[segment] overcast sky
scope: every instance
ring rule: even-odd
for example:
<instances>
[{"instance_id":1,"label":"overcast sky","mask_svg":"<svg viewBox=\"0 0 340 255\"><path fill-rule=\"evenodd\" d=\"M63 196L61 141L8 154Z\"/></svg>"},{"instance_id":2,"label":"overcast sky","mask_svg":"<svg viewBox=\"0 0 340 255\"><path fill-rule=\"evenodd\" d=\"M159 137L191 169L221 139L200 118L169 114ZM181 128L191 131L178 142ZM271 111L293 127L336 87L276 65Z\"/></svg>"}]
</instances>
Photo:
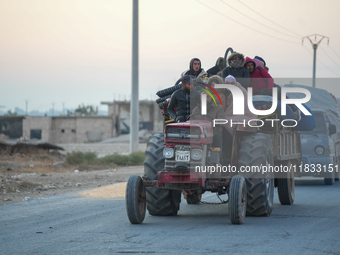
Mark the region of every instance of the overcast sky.
<instances>
[{"instance_id":1,"label":"overcast sky","mask_svg":"<svg viewBox=\"0 0 340 255\"><path fill-rule=\"evenodd\" d=\"M258 55L265 59L273 78L312 78L313 53L311 43L306 39L302 45L302 37L317 33L329 37L329 47L326 38L322 41L317 52L317 77L330 78L340 78L340 47L339 16L340 0L223 0L139 0L139 65L140 69L139 82L139 99L157 99L155 93L160 89L172 86L183 71L187 69L191 58L196 57L201 59L203 68L208 69L214 65L218 57L223 56L228 47L251 57ZM25 101L28 100L28 110L38 110L45 111L51 108L54 102L56 109L74 108L83 103L98 106L104 111L106 106L100 106L100 102L131 98L132 14L132 0L29 0L0 0L0 103L6 111L15 107L25 108ZM326 87L331 92L340 98L340 85Z\"/></svg>"}]
</instances>

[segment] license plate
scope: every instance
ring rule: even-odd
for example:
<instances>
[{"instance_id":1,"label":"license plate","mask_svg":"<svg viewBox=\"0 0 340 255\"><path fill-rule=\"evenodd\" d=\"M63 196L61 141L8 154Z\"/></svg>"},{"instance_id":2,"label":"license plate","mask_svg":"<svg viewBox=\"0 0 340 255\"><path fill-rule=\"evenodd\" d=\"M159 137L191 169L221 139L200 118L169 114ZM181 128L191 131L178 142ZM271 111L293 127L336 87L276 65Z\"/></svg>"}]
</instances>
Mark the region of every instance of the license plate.
<instances>
[{"instance_id":1,"label":"license plate","mask_svg":"<svg viewBox=\"0 0 340 255\"><path fill-rule=\"evenodd\" d=\"M176 151L176 161L189 162L190 160L190 151Z\"/></svg>"}]
</instances>

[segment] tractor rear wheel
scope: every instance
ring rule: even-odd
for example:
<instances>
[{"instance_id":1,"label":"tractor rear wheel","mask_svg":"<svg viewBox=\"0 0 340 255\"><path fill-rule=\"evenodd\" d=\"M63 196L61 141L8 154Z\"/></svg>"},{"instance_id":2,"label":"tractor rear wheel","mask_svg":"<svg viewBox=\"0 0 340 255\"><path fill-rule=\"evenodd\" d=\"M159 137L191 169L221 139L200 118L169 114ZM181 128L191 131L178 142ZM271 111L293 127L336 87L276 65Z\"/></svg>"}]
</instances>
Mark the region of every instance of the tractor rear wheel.
<instances>
[{"instance_id":1,"label":"tractor rear wheel","mask_svg":"<svg viewBox=\"0 0 340 255\"><path fill-rule=\"evenodd\" d=\"M181 200L181 191L164 189L153 187L146 187L146 198L147 208L150 215L165 216L174 216L178 214L179 207ZM156 133L151 136L147 144L147 147L145 152L144 171L144 175L150 180L157 180L157 171L164 171L164 159L163 155L164 143L164 133Z\"/></svg>"},{"instance_id":2,"label":"tractor rear wheel","mask_svg":"<svg viewBox=\"0 0 340 255\"><path fill-rule=\"evenodd\" d=\"M274 174L269 171L262 173L265 167L273 166L273 154L272 150L271 139L269 135L261 133L253 133L255 134L242 136L239 154L239 164L240 170L243 170L242 174L245 178L247 191L247 216L268 216L271 214L273 207L274 185ZM245 172L245 169L250 170Z\"/></svg>"}]
</instances>

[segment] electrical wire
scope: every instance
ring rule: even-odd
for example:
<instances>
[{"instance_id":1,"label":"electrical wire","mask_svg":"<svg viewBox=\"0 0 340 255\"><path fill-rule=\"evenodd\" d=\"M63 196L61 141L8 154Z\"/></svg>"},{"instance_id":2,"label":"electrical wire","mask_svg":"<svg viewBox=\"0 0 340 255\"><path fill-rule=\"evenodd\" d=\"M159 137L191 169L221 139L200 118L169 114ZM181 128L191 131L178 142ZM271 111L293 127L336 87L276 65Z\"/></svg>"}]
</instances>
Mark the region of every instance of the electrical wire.
<instances>
[{"instance_id":1,"label":"electrical wire","mask_svg":"<svg viewBox=\"0 0 340 255\"><path fill-rule=\"evenodd\" d=\"M340 74L339 74L335 72L329 68L322 62L318 59L317 60L317 61L330 71L338 76L340 76ZM303 45L306 50L312 55L314 54L304 45Z\"/></svg>"},{"instance_id":2,"label":"electrical wire","mask_svg":"<svg viewBox=\"0 0 340 255\"><path fill-rule=\"evenodd\" d=\"M300 39L301 37L294 36L284 33L281 32L266 25L252 18L238 10L232 6L226 3L222 0L220 0L221 2L229 7L235 11L246 17L255 22L267 28L276 32L293 38L297 38Z\"/></svg>"},{"instance_id":3,"label":"electrical wire","mask_svg":"<svg viewBox=\"0 0 340 255\"><path fill-rule=\"evenodd\" d=\"M296 38L301 38L302 36L286 28L271 20L259 13L254 10L250 7L245 4L239 0L236 0L246 7L257 14L263 18L276 25L283 29L284 29L289 32L296 35L297 36L299 36Z\"/></svg>"},{"instance_id":4,"label":"electrical wire","mask_svg":"<svg viewBox=\"0 0 340 255\"><path fill-rule=\"evenodd\" d=\"M329 46L334 53L340 58L340 57L331 46L330 44Z\"/></svg>"},{"instance_id":5,"label":"electrical wire","mask_svg":"<svg viewBox=\"0 0 340 255\"><path fill-rule=\"evenodd\" d=\"M256 32L267 36L278 40L295 44L300 44L297 42L289 41L284 39L273 36L262 32L248 26L241 23L240 22L233 19L229 17L218 11L217 11L209 6L203 3L198 0L195 0L199 3L203 5L213 11L234 22L240 25Z\"/></svg>"},{"instance_id":6,"label":"electrical wire","mask_svg":"<svg viewBox=\"0 0 340 255\"><path fill-rule=\"evenodd\" d=\"M339 68L340 66L336 61L335 61L331 58L332 57L328 55L325 50L321 47L319 47L325 54L325 55L329 57L333 63L335 63Z\"/></svg>"}]
</instances>

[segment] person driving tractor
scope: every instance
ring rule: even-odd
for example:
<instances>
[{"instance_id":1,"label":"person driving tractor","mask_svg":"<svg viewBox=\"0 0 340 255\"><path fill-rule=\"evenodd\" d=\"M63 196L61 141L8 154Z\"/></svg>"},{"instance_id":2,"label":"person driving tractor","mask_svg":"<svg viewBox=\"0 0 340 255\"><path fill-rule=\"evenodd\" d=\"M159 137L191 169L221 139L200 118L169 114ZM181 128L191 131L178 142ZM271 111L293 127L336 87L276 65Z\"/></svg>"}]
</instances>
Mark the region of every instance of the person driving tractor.
<instances>
[{"instance_id":1,"label":"person driving tractor","mask_svg":"<svg viewBox=\"0 0 340 255\"><path fill-rule=\"evenodd\" d=\"M207 115L202 115L201 112L201 103L202 105L201 99L198 103L197 106L193 109L192 114L196 114L197 115L193 115L191 119L198 120L204 120L208 121L213 122L213 119L224 119L225 115L224 116L224 111L221 105L217 104L215 104L211 97L205 92L202 92L203 95L207 95ZM222 148L222 125L216 125L213 129L214 134L213 139L212 147L217 147Z\"/></svg>"},{"instance_id":2,"label":"person driving tractor","mask_svg":"<svg viewBox=\"0 0 340 255\"><path fill-rule=\"evenodd\" d=\"M193 109L197 104L199 100L200 96L200 94L194 89L193 88L193 83L190 76L185 74L182 78L182 88L174 92L171 96L171 98L168 107L168 111L172 117L175 121L176 122L185 122L190 114L190 109ZM175 108L176 106L176 110L175 112Z\"/></svg>"}]
</instances>

